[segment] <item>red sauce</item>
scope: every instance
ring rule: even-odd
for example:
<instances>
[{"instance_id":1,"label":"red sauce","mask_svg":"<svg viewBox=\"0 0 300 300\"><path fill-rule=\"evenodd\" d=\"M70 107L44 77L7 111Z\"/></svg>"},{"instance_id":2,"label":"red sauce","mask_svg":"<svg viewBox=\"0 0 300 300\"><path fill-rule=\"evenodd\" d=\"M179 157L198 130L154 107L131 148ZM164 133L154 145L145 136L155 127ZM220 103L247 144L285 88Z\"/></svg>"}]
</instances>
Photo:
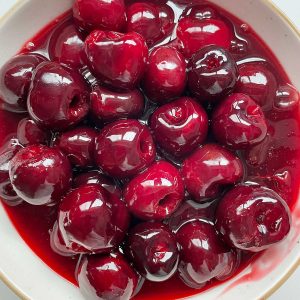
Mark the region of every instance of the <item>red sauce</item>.
<instances>
[{"instance_id":1,"label":"red sauce","mask_svg":"<svg viewBox=\"0 0 300 300\"><path fill-rule=\"evenodd\" d=\"M249 155L241 152L241 156L255 158L256 166L247 166L249 177L258 177L267 184L273 183L273 188L284 197L290 208L294 208L298 194L300 161L300 134L299 113L297 109L282 111L267 108L264 113L269 122L269 138L251 150ZM67 258L59 256L51 250L49 240L49 233L56 219L56 207L37 207L27 204L23 204L16 207L10 207L4 204L6 212L20 235L32 250L41 259L52 269L66 279L76 285L74 274L78 258ZM237 61L242 60L255 61L266 60L271 71L275 76L279 85L288 84L289 80L281 65L271 51L253 30L236 17L218 7L220 13L235 33L235 40L246 44L248 49L246 54L234 54ZM164 283L156 283L146 282L136 299L155 299L159 293L160 299L176 299L185 297L201 292L187 287L176 276ZM51 23L24 45L20 53L31 52L40 53L49 58L48 49L49 40L55 31L62 23L69 24L72 14L68 12ZM0 110L0 145L8 135L15 134L18 121L22 116ZM254 257L250 255L244 257L241 265L240 272L250 263ZM177 1L177 10L180 11L188 1ZM203 289L208 289L221 283L214 281ZM256 277L252 273L243 278L243 280L250 280ZM273 180L275 176L278 180ZM242 281L238 280L236 284Z\"/></svg>"}]
</instances>

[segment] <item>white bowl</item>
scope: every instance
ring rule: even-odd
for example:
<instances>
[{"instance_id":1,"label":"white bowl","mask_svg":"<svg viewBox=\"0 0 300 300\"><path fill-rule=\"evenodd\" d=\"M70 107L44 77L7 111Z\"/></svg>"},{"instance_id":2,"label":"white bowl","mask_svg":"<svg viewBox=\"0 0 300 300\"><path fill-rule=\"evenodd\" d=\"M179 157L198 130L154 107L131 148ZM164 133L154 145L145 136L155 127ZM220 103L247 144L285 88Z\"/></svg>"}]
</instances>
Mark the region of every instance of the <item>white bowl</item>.
<instances>
[{"instance_id":1,"label":"white bowl","mask_svg":"<svg viewBox=\"0 0 300 300\"><path fill-rule=\"evenodd\" d=\"M67 300L79 300L83 299L78 289L55 273L47 266L27 247L10 222L4 210L0 204L0 218L1 222L0 239L0 277L11 289L23 299L40 300L62 299ZM199 295L195 295L190 299L204 299L208 300L219 299L225 300L240 299L242 294L242 300L264 299L280 286L296 268L300 260L300 198L293 213L293 221L292 230L287 240L265 252L259 259L255 261L241 273L232 279ZM270 2L261 0L229 0L225 1L219 0L212 0L217 4L250 24L268 44L283 66L295 86L300 90L300 62L299 58L300 48L300 35L292 25ZM0 43L1 47L0 66L18 51L22 45L40 29L62 13L71 7L73 0L22 0L0 21Z\"/></svg>"}]
</instances>

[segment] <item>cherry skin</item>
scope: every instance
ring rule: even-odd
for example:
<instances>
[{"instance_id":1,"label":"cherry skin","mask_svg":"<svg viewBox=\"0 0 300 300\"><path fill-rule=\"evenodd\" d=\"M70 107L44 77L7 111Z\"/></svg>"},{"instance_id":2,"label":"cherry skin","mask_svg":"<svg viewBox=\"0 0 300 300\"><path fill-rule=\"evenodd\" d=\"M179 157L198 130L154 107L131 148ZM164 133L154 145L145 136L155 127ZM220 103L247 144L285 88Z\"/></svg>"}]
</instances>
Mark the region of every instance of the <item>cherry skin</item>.
<instances>
[{"instance_id":1,"label":"cherry skin","mask_svg":"<svg viewBox=\"0 0 300 300\"><path fill-rule=\"evenodd\" d=\"M190 60L188 67L188 87L192 94L200 100L206 102L219 100L231 92L234 88L238 78L238 73L237 66L232 56L226 50L216 46L211 46L200 49Z\"/></svg>"},{"instance_id":2,"label":"cherry skin","mask_svg":"<svg viewBox=\"0 0 300 300\"><path fill-rule=\"evenodd\" d=\"M104 172L113 177L120 178L129 177L138 173L151 164L154 160L156 152L152 136L147 126L143 125L136 120L121 120L109 124L103 128L96 140L95 159L97 164Z\"/></svg>"},{"instance_id":3,"label":"cherry skin","mask_svg":"<svg viewBox=\"0 0 300 300\"><path fill-rule=\"evenodd\" d=\"M184 186L178 170L171 164L165 161L158 161L152 165L144 172L138 175L128 183L124 191L124 199L131 213L137 217L144 220L161 220L169 216L177 209L184 197Z\"/></svg>"},{"instance_id":4,"label":"cherry skin","mask_svg":"<svg viewBox=\"0 0 300 300\"><path fill-rule=\"evenodd\" d=\"M214 136L220 143L228 146L234 149L245 149L263 141L267 134L268 127L263 112L258 104L251 98L247 94L235 93L229 96L219 104L213 113L212 122L212 127Z\"/></svg>"},{"instance_id":5,"label":"cherry skin","mask_svg":"<svg viewBox=\"0 0 300 300\"><path fill-rule=\"evenodd\" d=\"M240 259L236 251L231 249L221 242L213 225L214 224L205 221L195 220L185 224L176 232L176 238L179 248L180 261L178 266L179 276L186 285L192 288L198 289L202 287L212 279L224 280L231 276L236 270L239 264Z\"/></svg>"},{"instance_id":6,"label":"cherry skin","mask_svg":"<svg viewBox=\"0 0 300 300\"><path fill-rule=\"evenodd\" d=\"M71 185L72 172L70 163L66 157L58 149L52 148L42 145L30 145L20 150L9 163L9 171L10 179L14 189L19 197L30 204L35 205L45 205L58 202L61 198L69 189Z\"/></svg>"},{"instance_id":7,"label":"cherry skin","mask_svg":"<svg viewBox=\"0 0 300 300\"><path fill-rule=\"evenodd\" d=\"M196 149L199 145L203 143L206 138L208 130L208 118L204 109L195 101L192 98L184 97L162 106L154 112L150 120L150 124L155 140L164 151L175 157L182 157Z\"/></svg>"},{"instance_id":8,"label":"cherry skin","mask_svg":"<svg viewBox=\"0 0 300 300\"><path fill-rule=\"evenodd\" d=\"M94 117L95 117L100 121L104 123L115 121L119 119L128 118L136 118L140 117L143 112L144 108L144 97L142 93L137 89L125 92L121 92L111 91L103 87L95 86L90 96L91 104L91 111Z\"/></svg>"},{"instance_id":9,"label":"cherry skin","mask_svg":"<svg viewBox=\"0 0 300 300\"><path fill-rule=\"evenodd\" d=\"M196 151L184 161L181 172L187 190L194 200L199 201L204 201L208 199L212 199L218 197L221 193L222 187L235 184L241 180L243 176L243 166L241 160L231 152L216 144L208 144L196 150Z\"/></svg>"},{"instance_id":10,"label":"cherry skin","mask_svg":"<svg viewBox=\"0 0 300 300\"><path fill-rule=\"evenodd\" d=\"M181 96L185 88L186 82L186 63L184 58L175 48L169 47L163 46L165 47L159 47L153 50L150 55L148 64L142 83L144 91L147 96L151 100L158 103L164 103L176 97Z\"/></svg>"},{"instance_id":11,"label":"cherry skin","mask_svg":"<svg viewBox=\"0 0 300 300\"><path fill-rule=\"evenodd\" d=\"M19 113L26 112L27 108L26 104L29 88L34 71L38 65L47 60L42 56L37 54L33 54L21 54L14 57L9 60L0 70L0 99L2 100L0 103L0 108L10 111Z\"/></svg>"},{"instance_id":12,"label":"cherry skin","mask_svg":"<svg viewBox=\"0 0 300 300\"><path fill-rule=\"evenodd\" d=\"M47 144L49 140L50 136L50 134L46 131L42 130L34 121L28 118L24 118L19 122L17 130L17 138L20 144L24 146L35 144Z\"/></svg>"},{"instance_id":13,"label":"cherry skin","mask_svg":"<svg viewBox=\"0 0 300 300\"><path fill-rule=\"evenodd\" d=\"M159 222L144 222L146 223L141 223L134 227L130 232L127 244L129 256L136 270L148 280L156 282L160 282L168 280L176 272L178 263L178 251L176 241L171 231L166 226Z\"/></svg>"},{"instance_id":14,"label":"cherry skin","mask_svg":"<svg viewBox=\"0 0 300 300\"><path fill-rule=\"evenodd\" d=\"M81 30L87 31L91 31L95 29L111 30L118 31L122 30L124 27L126 22L125 7L124 0L112 0L108 1L104 0L75 0L73 7L73 15L75 23Z\"/></svg>"},{"instance_id":15,"label":"cherry skin","mask_svg":"<svg viewBox=\"0 0 300 300\"><path fill-rule=\"evenodd\" d=\"M89 107L88 102L88 89L86 83L79 73L73 70L53 62L46 62L39 65L33 78L28 98L28 109L30 116L38 125L47 129L58 130L64 130L78 123L87 115Z\"/></svg>"},{"instance_id":16,"label":"cherry skin","mask_svg":"<svg viewBox=\"0 0 300 300\"><path fill-rule=\"evenodd\" d=\"M200 50L206 46L213 45L224 48L225 49L229 49L231 43L232 35L231 31L228 27L222 20L216 19L198 19L190 17L186 17L179 20L177 30L177 36L180 46L181 50L187 59L191 58L193 54Z\"/></svg>"},{"instance_id":17,"label":"cherry skin","mask_svg":"<svg viewBox=\"0 0 300 300\"><path fill-rule=\"evenodd\" d=\"M85 42L85 51L87 55L89 65L95 76L101 82L117 89L134 89L138 84L144 72L148 56L148 49L145 41L143 37L137 33L133 32L125 34L109 31L94 30L87 38Z\"/></svg>"},{"instance_id":18,"label":"cherry skin","mask_svg":"<svg viewBox=\"0 0 300 300\"><path fill-rule=\"evenodd\" d=\"M266 249L284 239L290 231L291 225L291 218L289 209L287 205L277 193L265 187L257 185L244 185L237 186L228 192L220 202L216 212L216 227L222 237L229 245L240 249L254 252L258 252Z\"/></svg>"},{"instance_id":19,"label":"cherry skin","mask_svg":"<svg viewBox=\"0 0 300 300\"><path fill-rule=\"evenodd\" d=\"M98 134L96 130L88 127L77 127L77 128L67 131L58 136L55 141L54 145L58 147L64 154L66 154L73 166L80 167L90 167L94 165L94 158L95 140Z\"/></svg>"},{"instance_id":20,"label":"cherry skin","mask_svg":"<svg viewBox=\"0 0 300 300\"><path fill-rule=\"evenodd\" d=\"M74 189L64 197L60 205L58 213L58 226L65 244L67 248L71 249L74 253L108 253L120 244L125 236L128 227L129 219L129 215L125 203L117 198L109 197L107 191L97 184L87 184Z\"/></svg>"},{"instance_id":21,"label":"cherry skin","mask_svg":"<svg viewBox=\"0 0 300 300\"><path fill-rule=\"evenodd\" d=\"M82 259L76 272L76 276L79 284L80 290L85 299L98 300L127 300L133 297L139 286L139 276L125 259L119 254L111 254L106 256L87 256Z\"/></svg>"}]
</instances>

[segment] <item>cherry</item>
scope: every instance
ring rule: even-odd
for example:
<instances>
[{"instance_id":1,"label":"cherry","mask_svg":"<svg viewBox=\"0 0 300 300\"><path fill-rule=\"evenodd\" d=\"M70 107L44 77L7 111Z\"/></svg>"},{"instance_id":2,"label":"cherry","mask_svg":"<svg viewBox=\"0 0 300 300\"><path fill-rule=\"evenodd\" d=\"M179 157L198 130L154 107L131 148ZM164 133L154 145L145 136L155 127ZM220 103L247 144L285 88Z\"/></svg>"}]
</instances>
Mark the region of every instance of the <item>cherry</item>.
<instances>
[{"instance_id":1,"label":"cherry","mask_svg":"<svg viewBox=\"0 0 300 300\"><path fill-rule=\"evenodd\" d=\"M46 60L43 56L36 54L27 53L29 54L21 54L14 57L9 60L0 70L0 99L4 102L0 103L0 108L10 111L19 113L27 111L26 101L27 101L28 92L32 77L34 71L39 64Z\"/></svg>"},{"instance_id":2,"label":"cherry","mask_svg":"<svg viewBox=\"0 0 300 300\"><path fill-rule=\"evenodd\" d=\"M76 272L76 276L78 281L81 292L86 299L97 300L127 300L133 297L139 287L139 276L125 259L119 254L111 254L106 256L87 256L82 259Z\"/></svg>"},{"instance_id":3,"label":"cherry","mask_svg":"<svg viewBox=\"0 0 300 300\"><path fill-rule=\"evenodd\" d=\"M103 87L95 86L90 96L91 102L91 111L94 116L101 121L105 123L114 121L119 119L128 118L136 118L140 117L143 112L144 108L144 97L142 93L137 89L130 91L125 92L121 92L111 91Z\"/></svg>"},{"instance_id":4,"label":"cherry","mask_svg":"<svg viewBox=\"0 0 300 300\"><path fill-rule=\"evenodd\" d=\"M202 287L212 279L224 280L231 276L236 270L239 264L240 260L237 252L229 248L221 242L213 225L214 224L204 221L196 220L185 223L176 233L176 238L179 248L180 261L178 266L179 276L185 284L192 288L198 289Z\"/></svg>"},{"instance_id":5,"label":"cherry","mask_svg":"<svg viewBox=\"0 0 300 300\"><path fill-rule=\"evenodd\" d=\"M106 190L97 184L87 184L74 189L64 197L60 205L58 215L58 226L65 244L67 248L72 250L75 253L108 253L122 242L128 227L129 219L129 215L125 203L119 199L114 197L110 197Z\"/></svg>"},{"instance_id":6,"label":"cherry","mask_svg":"<svg viewBox=\"0 0 300 300\"><path fill-rule=\"evenodd\" d=\"M231 92L234 88L238 78L238 73L236 64L229 52L217 46L209 46L203 48L196 53L191 59L188 66L188 87L192 94L202 101L214 101L219 100Z\"/></svg>"},{"instance_id":7,"label":"cherry","mask_svg":"<svg viewBox=\"0 0 300 300\"><path fill-rule=\"evenodd\" d=\"M193 54L200 50L206 46L213 45L227 49L229 49L231 42L232 37L232 33L229 28L222 20L216 19L199 19L191 17L186 17L179 20L177 30L177 37L182 51L186 58L191 58Z\"/></svg>"},{"instance_id":8,"label":"cherry","mask_svg":"<svg viewBox=\"0 0 300 300\"><path fill-rule=\"evenodd\" d=\"M156 152L154 143L150 132L148 128L140 123L136 120L122 120L111 123L103 128L96 140L96 146L95 157L97 165L106 173L111 176L118 178L122 178L132 176L136 174L152 163L155 157Z\"/></svg>"},{"instance_id":9,"label":"cherry","mask_svg":"<svg viewBox=\"0 0 300 300\"><path fill-rule=\"evenodd\" d=\"M231 152L216 144L208 144L196 150L196 151L184 161L181 173L187 190L194 200L199 201L204 201L208 199L212 199L218 197L222 191L222 187L234 184L240 181L243 176L243 166L241 160Z\"/></svg>"},{"instance_id":10,"label":"cherry","mask_svg":"<svg viewBox=\"0 0 300 300\"><path fill-rule=\"evenodd\" d=\"M75 23L81 30L90 31L95 29L112 30L119 31L123 29L126 21L125 8L124 0L109 0L111 1L103 0L75 0L73 7L73 14Z\"/></svg>"},{"instance_id":11,"label":"cherry","mask_svg":"<svg viewBox=\"0 0 300 300\"><path fill-rule=\"evenodd\" d=\"M257 185L251 185L244 184L235 187L226 194L220 202L216 214L216 228L228 244L240 249L254 252L258 252L267 249L272 245L279 242L285 238L290 231L291 223L291 218L289 209L287 205L277 193L265 187Z\"/></svg>"},{"instance_id":12,"label":"cherry","mask_svg":"<svg viewBox=\"0 0 300 300\"><path fill-rule=\"evenodd\" d=\"M138 175L128 183L124 191L124 198L129 208L130 212L140 219L147 220L160 220L169 216L177 209L184 197L184 190L183 183L178 170L171 164L165 161L158 161L152 165L144 172Z\"/></svg>"},{"instance_id":13,"label":"cherry","mask_svg":"<svg viewBox=\"0 0 300 300\"><path fill-rule=\"evenodd\" d=\"M183 92L185 88L186 82L186 63L183 56L174 48L165 46L163 47L159 47L153 50L150 55L149 60L148 66L145 73L142 83L144 91L150 100L160 103L164 103L176 97L180 96Z\"/></svg>"},{"instance_id":14,"label":"cherry","mask_svg":"<svg viewBox=\"0 0 300 300\"><path fill-rule=\"evenodd\" d=\"M39 65L35 72L28 97L28 109L30 116L38 125L48 129L57 130L64 130L78 123L87 115L89 107L88 104L88 91L87 86L80 74L73 70L62 66L54 62L46 62Z\"/></svg>"},{"instance_id":15,"label":"cherry","mask_svg":"<svg viewBox=\"0 0 300 300\"><path fill-rule=\"evenodd\" d=\"M18 123L17 134L17 138L20 144L24 146L30 145L33 144L47 144L49 140L50 136L50 134L46 131L42 130L34 121L28 118L24 118Z\"/></svg>"},{"instance_id":16,"label":"cherry","mask_svg":"<svg viewBox=\"0 0 300 300\"><path fill-rule=\"evenodd\" d=\"M267 123L264 114L259 105L251 98L247 94L235 93L229 96L219 104L219 106L214 111L212 119L212 127L214 136L220 143L228 146L234 149L244 149L257 144L263 141L267 134Z\"/></svg>"},{"instance_id":17,"label":"cherry","mask_svg":"<svg viewBox=\"0 0 300 300\"><path fill-rule=\"evenodd\" d=\"M88 167L94 165L94 158L95 140L98 134L96 130L88 127L77 127L77 128L67 131L63 133L57 137L54 144L65 154L66 154L72 164L73 165L79 167Z\"/></svg>"},{"instance_id":18,"label":"cherry","mask_svg":"<svg viewBox=\"0 0 300 300\"><path fill-rule=\"evenodd\" d=\"M176 157L182 157L196 149L206 138L208 130L208 118L204 109L195 101L192 98L184 97L162 106L155 111L150 120L150 125L156 141L163 150Z\"/></svg>"},{"instance_id":19,"label":"cherry","mask_svg":"<svg viewBox=\"0 0 300 300\"><path fill-rule=\"evenodd\" d=\"M161 4L157 5L159 11L159 15L161 23L161 29L162 37L165 37L173 31L175 25L174 24L175 15L173 9L169 6L165 4Z\"/></svg>"},{"instance_id":20,"label":"cherry","mask_svg":"<svg viewBox=\"0 0 300 300\"><path fill-rule=\"evenodd\" d=\"M9 176L14 189L19 197L25 201L33 205L42 205L51 204L60 201L61 197L67 192L70 187L72 175L72 172L70 164L68 160L59 150L42 145L30 145L20 150L12 159L9 164Z\"/></svg>"},{"instance_id":21,"label":"cherry","mask_svg":"<svg viewBox=\"0 0 300 300\"><path fill-rule=\"evenodd\" d=\"M137 33L133 32L125 34L115 32L95 30L87 37L85 44L85 49L89 63L89 65L95 75L101 82L118 89L134 89L140 81L145 69L148 56L148 49L143 37Z\"/></svg>"}]
</instances>

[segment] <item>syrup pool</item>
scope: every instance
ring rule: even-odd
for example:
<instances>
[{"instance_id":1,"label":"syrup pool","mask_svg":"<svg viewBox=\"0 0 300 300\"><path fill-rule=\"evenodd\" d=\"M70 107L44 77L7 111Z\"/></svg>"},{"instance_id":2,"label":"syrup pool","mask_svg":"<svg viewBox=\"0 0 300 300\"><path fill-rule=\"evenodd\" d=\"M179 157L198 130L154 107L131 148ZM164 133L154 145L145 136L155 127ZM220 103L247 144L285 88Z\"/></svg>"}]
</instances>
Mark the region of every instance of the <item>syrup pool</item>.
<instances>
[{"instance_id":1,"label":"syrup pool","mask_svg":"<svg viewBox=\"0 0 300 300\"><path fill-rule=\"evenodd\" d=\"M300 129L299 118L298 101L292 94L289 80L285 72L271 51L252 29L237 18L222 9L218 8L219 13L235 34L232 43L231 52L239 66L251 62L259 62L265 65L275 76L277 83L276 99L269 97L262 107L269 124L268 137L260 144L247 151L238 152L245 162L248 173L244 179L258 182L262 182L279 193L293 210L298 195L300 160ZM52 269L66 279L76 285L74 274L78 258L65 258L54 253L50 248L49 233L56 219L56 207L36 207L24 203L15 207L10 207L3 203L5 209L16 229L31 249ZM68 12L55 20L26 43L20 52L25 53L30 52L39 53L53 60L53 53L49 54L53 46L51 40L60 31L69 32L72 21L71 12ZM160 299L176 299L186 297L201 292L187 287L176 276L164 283L155 283L147 282L135 299L153 299L159 295ZM0 110L0 144L3 144L5 140L15 134L18 121L25 116ZM213 218L214 204L207 207L199 205L180 207L188 214L201 214L204 210L206 218ZM176 21L189 1L167 1L168 5L174 9ZM256 257L251 255L242 255L241 271ZM168 44L176 45L176 39L172 33L158 44ZM93 79L83 62L82 72L92 84ZM148 104L148 109L145 113L143 121L147 122L147 118L153 110L152 106ZM213 281L203 289L207 289L221 283Z\"/></svg>"}]
</instances>

